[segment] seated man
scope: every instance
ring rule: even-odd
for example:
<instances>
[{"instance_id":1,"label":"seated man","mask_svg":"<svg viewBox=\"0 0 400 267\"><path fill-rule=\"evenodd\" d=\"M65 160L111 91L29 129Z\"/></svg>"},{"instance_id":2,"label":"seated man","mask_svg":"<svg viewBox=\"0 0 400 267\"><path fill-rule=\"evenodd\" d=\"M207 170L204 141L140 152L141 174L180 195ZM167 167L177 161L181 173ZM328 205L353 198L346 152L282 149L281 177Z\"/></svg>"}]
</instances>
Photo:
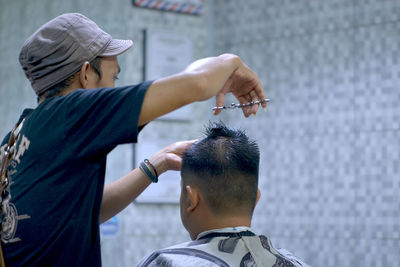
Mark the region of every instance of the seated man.
<instances>
[{"instance_id":1,"label":"seated man","mask_svg":"<svg viewBox=\"0 0 400 267\"><path fill-rule=\"evenodd\" d=\"M258 178L260 154L256 143L248 139L244 132L230 129L221 123L215 123L206 130L207 136L190 147L183 155L181 174L181 190L180 205L182 222L189 233L192 241L157 251L142 260L137 266L307 266L285 250L274 248L271 242L267 237L254 234L250 228L252 216L255 206L260 197L260 192L258 188Z\"/></svg>"}]
</instances>

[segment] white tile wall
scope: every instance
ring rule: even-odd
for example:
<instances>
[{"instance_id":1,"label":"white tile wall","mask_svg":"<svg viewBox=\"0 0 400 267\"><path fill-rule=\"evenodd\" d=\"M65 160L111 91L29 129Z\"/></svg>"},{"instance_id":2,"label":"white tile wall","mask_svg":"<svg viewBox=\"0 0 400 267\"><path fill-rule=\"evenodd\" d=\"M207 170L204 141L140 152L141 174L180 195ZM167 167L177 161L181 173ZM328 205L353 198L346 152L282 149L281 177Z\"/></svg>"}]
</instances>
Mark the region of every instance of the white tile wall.
<instances>
[{"instance_id":1,"label":"white tile wall","mask_svg":"<svg viewBox=\"0 0 400 267\"><path fill-rule=\"evenodd\" d=\"M311 1L222 1L215 1L216 34L228 34L230 38L216 43L217 52L231 51L239 54L260 76L271 100L268 112L247 121L235 120L233 114L225 114L225 119L235 126L243 127L259 142L262 154L261 181L262 197L254 215L254 226L258 231L270 234L273 241L288 249L313 266L399 266L400 195L399 154L399 92L398 88L400 73L399 54L400 48L399 1L371 1L349 0ZM246 23L237 17L245 18Z\"/></svg>"}]
</instances>

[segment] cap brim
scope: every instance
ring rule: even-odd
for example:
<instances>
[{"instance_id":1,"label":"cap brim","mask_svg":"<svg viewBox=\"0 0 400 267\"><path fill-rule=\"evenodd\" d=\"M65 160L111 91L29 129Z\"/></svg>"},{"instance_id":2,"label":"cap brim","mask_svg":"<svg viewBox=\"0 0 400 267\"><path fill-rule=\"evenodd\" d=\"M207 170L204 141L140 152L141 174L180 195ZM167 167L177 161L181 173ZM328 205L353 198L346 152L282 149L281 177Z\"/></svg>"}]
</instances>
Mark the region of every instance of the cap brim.
<instances>
[{"instance_id":1,"label":"cap brim","mask_svg":"<svg viewBox=\"0 0 400 267\"><path fill-rule=\"evenodd\" d=\"M99 56L117 56L123 53L130 48L133 44L134 43L130 40L126 40L112 39L108 46L105 49Z\"/></svg>"}]
</instances>

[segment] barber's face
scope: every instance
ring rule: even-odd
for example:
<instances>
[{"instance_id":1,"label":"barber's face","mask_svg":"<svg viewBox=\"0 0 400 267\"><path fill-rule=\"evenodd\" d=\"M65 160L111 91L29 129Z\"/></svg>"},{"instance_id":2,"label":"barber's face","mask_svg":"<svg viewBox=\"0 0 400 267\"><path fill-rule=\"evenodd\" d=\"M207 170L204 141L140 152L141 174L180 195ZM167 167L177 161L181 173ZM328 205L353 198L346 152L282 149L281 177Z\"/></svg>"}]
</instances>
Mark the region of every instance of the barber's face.
<instances>
[{"instance_id":1,"label":"barber's face","mask_svg":"<svg viewBox=\"0 0 400 267\"><path fill-rule=\"evenodd\" d=\"M90 82L91 84L87 87L92 88L115 87L115 80L119 79L118 78L118 75L120 71L120 67L116 56L111 56L113 57L103 57L101 63L101 70L102 76L100 80L97 75L93 72L93 73L97 77L93 77Z\"/></svg>"}]
</instances>

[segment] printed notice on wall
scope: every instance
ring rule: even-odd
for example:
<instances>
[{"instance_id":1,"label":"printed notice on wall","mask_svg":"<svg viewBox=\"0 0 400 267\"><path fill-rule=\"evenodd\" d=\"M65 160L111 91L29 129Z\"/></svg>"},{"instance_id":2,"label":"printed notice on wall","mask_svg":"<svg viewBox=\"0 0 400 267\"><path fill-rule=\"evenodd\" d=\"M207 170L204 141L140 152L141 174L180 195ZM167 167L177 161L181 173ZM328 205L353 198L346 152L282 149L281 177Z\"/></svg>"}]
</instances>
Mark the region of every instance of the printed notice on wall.
<instances>
[{"instance_id":1,"label":"printed notice on wall","mask_svg":"<svg viewBox=\"0 0 400 267\"><path fill-rule=\"evenodd\" d=\"M181 71L192 62L192 41L187 37L181 34L175 32L165 31L154 31L146 30L145 43L146 48L145 53L145 80L153 80L175 74ZM190 120L192 111L191 105L188 105L161 117L160 119L169 120Z\"/></svg>"}]
</instances>

